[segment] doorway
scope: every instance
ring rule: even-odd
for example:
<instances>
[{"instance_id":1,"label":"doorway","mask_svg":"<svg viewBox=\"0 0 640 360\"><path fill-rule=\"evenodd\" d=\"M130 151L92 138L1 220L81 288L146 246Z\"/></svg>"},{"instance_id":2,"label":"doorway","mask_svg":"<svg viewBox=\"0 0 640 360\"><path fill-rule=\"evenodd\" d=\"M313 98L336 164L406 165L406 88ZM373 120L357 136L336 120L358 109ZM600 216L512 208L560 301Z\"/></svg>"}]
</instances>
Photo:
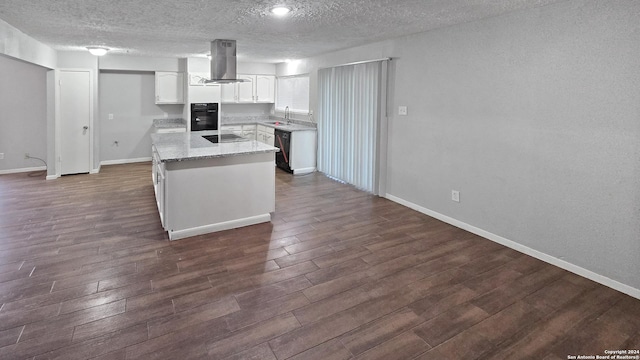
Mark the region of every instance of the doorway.
<instances>
[{"instance_id":1,"label":"doorway","mask_svg":"<svg viewBox=\"0 0 640 360\"><path fill-rule=\"evenodd\" d=\"M386 108L387 68L388 58L321 69L318 72L318 170L329 176L376 195L384 195L386 191L386 153L387 125Z\"/></svg>"},{"instance_id":2,"label":"doorway","mask_svg":"<svg viewBox=\"0 0 640 360\"><path fill-rule=\"evenodd\" d=\"M93 97L92 76L91 70L82 69L78 70L65 70L59 70L58 79L58 98L59 110L58 114L59 124L58 148L60 171L60 175L87 173L91 171L92 143L93 133L92 129L93 121L92 115L93 111L92 101Z\"/></svg>"}]
</instances>

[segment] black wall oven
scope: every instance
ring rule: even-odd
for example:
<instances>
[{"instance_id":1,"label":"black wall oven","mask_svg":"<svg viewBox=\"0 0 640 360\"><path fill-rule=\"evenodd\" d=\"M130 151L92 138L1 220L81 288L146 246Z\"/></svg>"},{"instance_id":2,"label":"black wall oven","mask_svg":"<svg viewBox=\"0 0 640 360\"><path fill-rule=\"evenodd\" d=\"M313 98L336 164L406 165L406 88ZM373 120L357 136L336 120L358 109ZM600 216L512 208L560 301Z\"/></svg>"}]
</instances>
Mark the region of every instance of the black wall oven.
<instances>
[{"instance_id":1,"label":"black wall oven","mask_svg":"<svg viewBox=\"0 0 640 360\"><path fill-rule=\"evenodd\" d=\"M191 131L214 130L218 130L218 103L191 103Z\"/></svg>"}]
</instances>

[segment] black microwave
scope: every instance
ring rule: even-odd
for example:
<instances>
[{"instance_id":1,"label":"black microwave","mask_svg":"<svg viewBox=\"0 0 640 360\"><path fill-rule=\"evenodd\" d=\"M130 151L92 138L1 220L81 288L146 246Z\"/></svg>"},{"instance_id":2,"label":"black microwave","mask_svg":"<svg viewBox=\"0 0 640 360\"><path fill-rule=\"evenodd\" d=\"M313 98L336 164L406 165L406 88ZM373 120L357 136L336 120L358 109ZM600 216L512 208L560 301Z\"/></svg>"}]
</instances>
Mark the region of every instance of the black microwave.
<instances>
[{"instance_id":1,"label":"black microwave","mask_svg":"<svg viewBox=\"0 0 640 360\"><path fill-rule=\"evenodd\" d=\"M191 131L218 130L218 103L191 103Z\"/></svg>"}]
</instances>

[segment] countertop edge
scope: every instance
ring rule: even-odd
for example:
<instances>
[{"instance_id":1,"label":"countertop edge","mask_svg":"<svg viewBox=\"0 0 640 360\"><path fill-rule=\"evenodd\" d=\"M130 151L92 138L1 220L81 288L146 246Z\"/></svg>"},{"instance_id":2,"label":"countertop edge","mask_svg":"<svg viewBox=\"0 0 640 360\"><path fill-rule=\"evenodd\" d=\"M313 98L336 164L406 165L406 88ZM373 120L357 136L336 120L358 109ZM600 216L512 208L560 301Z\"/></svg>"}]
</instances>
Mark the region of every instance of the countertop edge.
<instances>
[{"instance_id":1,"label":"countertop edge","mask_svg":"<svg viewBox=\"0 0 640 360\"><path fill-rule=\"evenodd\" d=\"M276 149L268 149L256 151L239 152L224 154L208 155L188 157L178 158L174 158L160 159L160 163L168 163L189 161L193 161L213 159L220 158L230 157L243 156L257 154L262 154L274 152L279 152L279 149L275 148Z\"/></svg>"}]
</instances>

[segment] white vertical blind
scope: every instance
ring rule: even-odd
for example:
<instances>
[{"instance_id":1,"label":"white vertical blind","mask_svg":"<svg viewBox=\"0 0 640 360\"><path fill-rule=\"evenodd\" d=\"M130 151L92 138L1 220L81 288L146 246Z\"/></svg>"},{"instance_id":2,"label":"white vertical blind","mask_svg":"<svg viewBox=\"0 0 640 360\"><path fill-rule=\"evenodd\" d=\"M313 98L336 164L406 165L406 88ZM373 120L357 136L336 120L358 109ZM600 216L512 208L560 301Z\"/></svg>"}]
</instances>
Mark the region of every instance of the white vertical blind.
<instances>
[{"instance_id":1,"label":"white vertical blind","mask_svg":"<svg viewBox=\"0 0 640 360\"><path fill-rule=\"evenodd\" d=\"M276 103L275 108L278 110L283 111L287 105L292 112L308 113L309 109L309 79L308 75L303 75L301 76L281 77L277 78Z\"/></svg>"},{"instance_id":2,"label":"white vertical blind","mask_svg":"<svg viewBox=\"0 0 640 360\"><path fill-rule=\"evenodd\" d=\"M377 194L377 152L378 130L381 113L381 87L382 61L322 69L318 73L318 134L319 138L318 151L318 168L321 172L372 193Z\"/></svg>"}]
</instances>

